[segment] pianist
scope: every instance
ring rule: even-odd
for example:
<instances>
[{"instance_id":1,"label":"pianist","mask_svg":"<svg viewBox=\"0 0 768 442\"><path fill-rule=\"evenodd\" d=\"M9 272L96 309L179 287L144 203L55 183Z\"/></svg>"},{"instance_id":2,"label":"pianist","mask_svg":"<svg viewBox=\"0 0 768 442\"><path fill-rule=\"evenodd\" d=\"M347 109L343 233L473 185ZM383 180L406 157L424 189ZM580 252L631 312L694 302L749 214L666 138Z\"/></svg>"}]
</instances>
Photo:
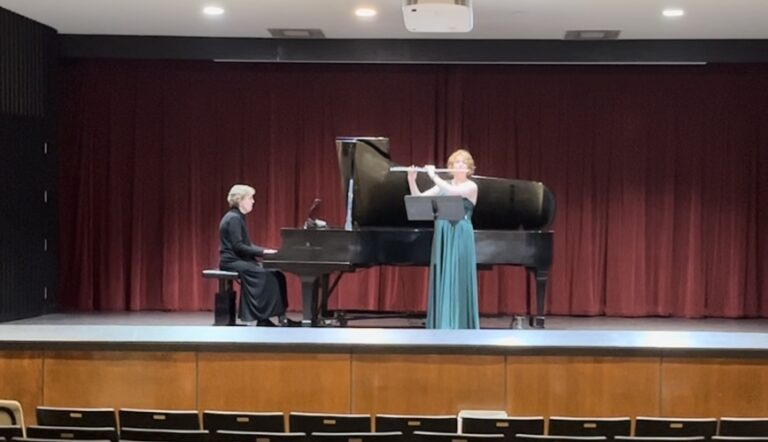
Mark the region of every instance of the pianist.
<instances>
[{"instance_id":1,"label":"pianist","mask_svg":"<svg viewBox=\"0 0 768 442\"><path fill-rule=\"evenodd\" d=\"M269 317L277 317L280 325L294 325L293 321L287 320L285 313L288 305L284 275L280 272L264 269L257 259L266 255L276 253L276 250L260 247L251 243L246 228L245 215L253 210L255 189L251 186L236 184L230 189L227 199L230 209L222 218L220 224L220 269L237 272L241 281L241 290L239 316L242 321L260 326L277 326Z\"/></svg>"},{"instance_id":2,"label":"pianist","mask_svg":"<svg viewBox=\"0 0 768 442\"><path fill-rule=\"evenodd\" d=\"M478 195L478 185L469 179L475 168L473 158L467 150L459 149L449 157L447 165L453 176L448 182L436 174L434 166L426 166L427 172L435 185L422 193L416 182L416 170L409 170L407 177L411 195L419 196L458 195L463 197L465 214L464 219L455 222L439 219L435 220L430 266L429 286L426 328L449 329L479 329L479 320L475 241L471 219Z\"/></svg>"}]
</instances>

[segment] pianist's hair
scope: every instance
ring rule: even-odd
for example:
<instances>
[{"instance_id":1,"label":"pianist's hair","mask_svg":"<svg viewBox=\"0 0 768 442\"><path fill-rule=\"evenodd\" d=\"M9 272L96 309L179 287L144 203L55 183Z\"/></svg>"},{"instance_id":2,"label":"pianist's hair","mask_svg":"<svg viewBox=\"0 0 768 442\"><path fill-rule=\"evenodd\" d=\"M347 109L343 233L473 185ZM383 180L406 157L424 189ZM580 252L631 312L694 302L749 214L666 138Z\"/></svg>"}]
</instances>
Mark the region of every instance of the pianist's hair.
<instances>
[{"instance_id":1,"label":"pianist's hair","mask_svg":"<svg viewBox=\"0 0 768 442\"><path fill-rule=\"evenodd\" d=\"M241 200L255 194L255 189L251 186L240 184L234 184L229 191L227 199L230 207L237 207Z\"/></svg>"},{"instance_id":2,"label":"pianist's hair","mask_svg":"<svg viewBox=\"0 0 768 442\"><path fill-rule=\"evenodd\" d=\"M463 157L464 161L467 166L469 170L468 177L474 174L475 169L475 165L474 160L471 154L467 150L463 149L458 149L449 156L447 163L447 168L452 168L454 162L456 162L459 158Z\"/></svg>"}]
</instances>

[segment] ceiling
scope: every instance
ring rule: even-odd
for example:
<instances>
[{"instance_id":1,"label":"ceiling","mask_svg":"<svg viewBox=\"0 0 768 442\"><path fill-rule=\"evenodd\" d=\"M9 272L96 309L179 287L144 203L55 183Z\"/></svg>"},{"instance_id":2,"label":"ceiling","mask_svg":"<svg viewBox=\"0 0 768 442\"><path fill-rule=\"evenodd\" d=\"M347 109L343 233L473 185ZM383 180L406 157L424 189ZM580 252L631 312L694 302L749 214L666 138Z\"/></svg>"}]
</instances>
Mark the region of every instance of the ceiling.
<instances>
[{"instance_id":1,"label":"ceiling","mask_svg":"<svg viewBox=\"0 0 768 442\"><path fill-rule=\"evenodd\" d=\"M619 40L650 39L768 39L768 0L473 0L474 28L470 33L411 33L405 29L401 10L402 0L30 0L0 0L0 6L50 26L65 34L91 34L270 38L268 28L320 28L327 38L394 39L443 38L478 39L562 39L566 30L621 30ZM360 19L352 12L359 7L370 7L378 10L378 15L369 19ZM206 5L216 5L225 9L225 14L215 17L204 16L201 11ZM662 16L662 9L677 8L685 10L683 17L669 18Z\"/></svg>"}]
</instances>

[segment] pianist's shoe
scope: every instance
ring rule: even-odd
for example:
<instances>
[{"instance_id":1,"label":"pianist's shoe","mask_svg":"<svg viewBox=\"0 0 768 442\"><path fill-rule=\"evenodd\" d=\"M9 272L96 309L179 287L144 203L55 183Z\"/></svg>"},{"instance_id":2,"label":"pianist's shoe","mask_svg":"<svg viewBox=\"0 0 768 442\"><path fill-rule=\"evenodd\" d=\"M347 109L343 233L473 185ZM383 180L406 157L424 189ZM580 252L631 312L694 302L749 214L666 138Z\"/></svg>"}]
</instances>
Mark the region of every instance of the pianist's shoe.
<instances>
[{"instance_id":1,"label":"pianist's shoe","mask_svg":"<svg viewBox=\"0 0 768 442\"><path fill-rule=\"evenodd\" d=\"M277 327L277 324L276 324L269 319L264 319L256 321L256 326L263 327Z\"/></svg>"},{"instance_id":2,"label":"pianist's shoe","mask_svg":"<svg viewBox=\"0 0 768 442\"><path fill-rule=\"evenodd\" d=\"M300 327L302 326L302 322L293 320L287 317L283 317L281 318L280 319L280 326L285 327Z\"/></svg>"}]
</instances>

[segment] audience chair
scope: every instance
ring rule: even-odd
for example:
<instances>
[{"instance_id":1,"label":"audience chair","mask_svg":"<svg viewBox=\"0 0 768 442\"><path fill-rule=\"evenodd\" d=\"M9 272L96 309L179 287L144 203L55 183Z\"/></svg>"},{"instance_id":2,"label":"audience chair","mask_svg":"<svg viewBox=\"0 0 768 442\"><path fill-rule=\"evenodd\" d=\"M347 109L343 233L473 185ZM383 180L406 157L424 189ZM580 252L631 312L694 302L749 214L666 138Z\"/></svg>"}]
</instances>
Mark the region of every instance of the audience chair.
<instances>
[{"instance_id":1,"label":"audience chair","mask_svg":"<svg viewBox=\"0 0 768 442\"><path fill-rule=\"evenodd\" d=\"M198 412L195 410L184 410L180 411L172 410L121 409L119 411L119 420L122 433L122 427L145 429L187 430L201 430Z\"/></svg>"},{"instance_id":2,"label":"audience chair","mask_svg":"<svg viewBox=\"0 0 768 442\"><path fill-rule=\"evenodd\" d=\"M119 440L116 428L110 427L74 427L52 426L27 426L27 437L37 439L54 439L101 440L109 440L115 442Z\"/></svg>"},{"instance_id":3,"label":"audience chair","mask_svg":"<svg viewBox=\"0 0 768 442\"><path fill-rule=\"evenodd\" d=\"M0 437L2 437L9 441L13 438L23 438L24 434L23 427L16 425L0 425Z\"/></svg>"},{"instance_id":4,"label":"audience chair","mask_svg":"<svg viewBox=\"0 0 768 442\"><path fill-rule=\"evenodd\" d=\"M375 428L376 432L400 432L406 435L412 434L415 431L442 432L449 433L457 432L458 421L456 416L448 415L399 415L377 414L375 417Z\"/></svg>"},{"instance_id":5,"label":"audience chair","mask_svg":"<svg viewBox=\"0 0 768 442\"><path fill-rule=\"evenodd\" d=\"M397 442L402 440L403 433L398 431L391 432L351 432L347 433L327 432L320 432L312 433L310 439L314 442Z\"/></svg>"},{"instance_id":6,"label":"audience chair","mask_svg":"<svg viewBox=\"0 0 768 442\"><path fill-rule=\"evenodd\" d=\"M726 417L721 417L719 421L719 429L717 434L720 436L734 436L751 437L755 436L760 437L768 437L768 418L748 418Z\"/></svg>"},{"instance_id":7,"label":"audience chair","mask_svg":"<svg viewBox=\"0 0 768 442\"><path fill-rule=\"evenodd\" d=\"M366 433L371 431L371 416L368 414L339 414L309 413L291 412L289 415L289 428L291 432L302 432L309 434L319 432L343 432Z\"/></svg>"},{"instance_id":8,"label":"audience chair","mask_svg":"<svg viewBox=\"0 0 768 442\"><path fill-rule=\"evenodd\" d=\"M545 435L523 434L516 434L515 437L516 441L521 442L606 442L607 438L604 436L575 436L553 435Z\"/></svg>"},{"instance_id":9,"label":"audience chair","mask_svg":"<svg viewBox=\"0 0 768 442\"><path fill-rule=\"evenodd\" d=\"M635 436L631 437L627 436L616 436L614 439L615 442L702 442L707 439L703 436L692 436L670 437L649 437Z\"/></svg>"},{"instance_id":10,"label":"audience chair","mask_svg":"<svg viewBox=\"0 0 768 442\"><path fill-rule=\"evenodd\" d=\"M118 428L115 409L111 408L66 408L40 406L36 407L37 424L41 426L80 427Z\"/></svg>"},{"instance_id":11,"label":"audience chair","mask_svg":"<svg viewBox=\"0 0 768 442\"><path fill-rule=\"evenodd\" d=\"M458 425L457 430L458 434L463 432L463 418L504 418L508 417L507 412L503 410L460 410L457 415Z\"/></svg>"},{"instance_id":12,"label":"audience chair","mask_svg":"<svg viewBox=\"0 0 768 442\"><path fill-rule=\"evenodd\" d=\"M714 436L710 439L714 442L768 442L768 437L762 436Z\"/></svg>"},{"instance_id":13,"label":"audience chair","mask_svg":"<svg viewBox=\"0 0 768 442\"><path fill-rule=\"evenodd\" d=\"M23 410L21 405L18 401L12 400L0 400L0 426L19 426L22 430L22 438L25 434L24 430L25 428ZM9 440L13 436L9 436Z\"/></svg>"},{"instance_id":14,"label":"audience chair","mask_svg":"<svg viewBox=\"0 0 768 442\"><path fill-rule=\"evenodd\" d=\"M33 438L15 438L12 440L8 439L8 442L62 442L62 439L55 439ZM112 442L108 440L89 440L71 439L67 439L67 442Z\"/></svg>"},{"instance_id":15,"label":"audience chair","mask_svg":"<svg viewBox=\"0 0 768 442\"><path fill-rule=\"evenodd\" d=\"M220 430L248 432L285 432L285 421L283 412L238 412L216 411L207 410L203 412L203 428L213 434Z\"/></svg>"},{"instance_id":16,"label":"audience chair","mask_svg":"<svg viewBox=\"0 0 768 442\"><path fill-rule=\"evenodd\" d=\"M466 433L481 434L504 434L506 441L515 441L515 434L531 434L544 435L544 417L540 416L532 416L530 417L483 418L479 417L468 417L462 418L462 432Z\"/></svg>"},{"instance_id":17,"label":"audience chair","mask_svg":"<svg viewBox=\"0 0 768 442\"><path fill-rule=\"evenodd\" d=\"M716 434L717 428L717 420L713 418L667 418L645 417L637 417L635 421L635 429L634 436L641 437L686 437L703 436L706 438L710 438Z\"/></svg>"},{"instance_id":18,"label":"audience chair","mask_svg":"<svg viewBox=\"0 0 768 442\"><path fill-rule=\"evenodd\" d=\"M123 427L120 431L120 441L126 441L165 442L209 442L209 432L205 430L184 430L162 429L150 429Z\"/></svg>"},{"instance_id":19,"label":"audience chair","mask_svg":"<svg viewBox=\"0 0 768 442\"><path fill-rule=\"evenodd\" d=\"M557 416L549 418L548 435L583 436L604 436L612 440L616 436L631 436L631 417L625 417L588 418L576 417L564 417Z\"/></svg>"},{"instance_id":20,"label":"audience chair","mask_svg":"<svg viewBox=\"0 0 768 442\"><path fill-rule=\"evenodd\" d=\"M213 437L215 441L224 442L304 442L308 439L305 433L295 432L257 432L241 431L219 430Z\"/></svg>"},{"instance_id":21,"label":"audience chair","mask_svg":"<svg viewBox=\"0 0 768 442\"><path fill-rule=\"evenodd\" d=\"M413 433L414 439L424 442L489 442L498 441L500 442L504 440L504 434L470 434L435 432L417 431Z\"/></svg>"}]
</instances>

